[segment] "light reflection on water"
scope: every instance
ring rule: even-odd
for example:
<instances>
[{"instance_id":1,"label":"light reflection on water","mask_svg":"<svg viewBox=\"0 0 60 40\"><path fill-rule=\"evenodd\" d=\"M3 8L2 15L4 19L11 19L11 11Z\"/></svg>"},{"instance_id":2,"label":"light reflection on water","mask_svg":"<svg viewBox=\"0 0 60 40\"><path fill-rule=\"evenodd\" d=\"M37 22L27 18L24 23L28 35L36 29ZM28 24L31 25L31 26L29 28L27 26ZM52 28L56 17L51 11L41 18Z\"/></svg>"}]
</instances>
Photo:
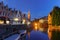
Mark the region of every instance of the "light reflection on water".
<instances>
[{"instance_id":1,"label":"light reflection on water","mask_svg":"<svg viewBox=\"0 0 60 40\"><path fill-rule=\"evenodd\" d=\"M28 33L28 35L26 36L26 40L49 40L49 38L48 38L48 34L46 34L40 31L35 31L33 30L33 31L31 31L30 33ZM29 34L30 34L30 35ZM28 36L29 35L29 36Z\"/></svg>"}]
</instances>

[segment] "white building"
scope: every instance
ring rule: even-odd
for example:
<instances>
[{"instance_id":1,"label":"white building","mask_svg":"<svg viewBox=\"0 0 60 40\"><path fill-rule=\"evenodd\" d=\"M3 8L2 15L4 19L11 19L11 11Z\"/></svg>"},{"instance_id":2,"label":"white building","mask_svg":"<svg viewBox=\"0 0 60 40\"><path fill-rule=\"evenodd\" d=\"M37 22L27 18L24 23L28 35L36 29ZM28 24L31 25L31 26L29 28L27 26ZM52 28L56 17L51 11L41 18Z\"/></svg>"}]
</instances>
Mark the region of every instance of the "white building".
<instances>
[{"instance_id":1,"label":"white building","mask_svg":"<svg viewBox=\"0 0 60 40\"><path fill-rule=\"evenodd\" d=\"M21 18L21 14L18 10L17 13L13 15L13 24L21 24L22 19Z\"/></svg>"}]
</instances>

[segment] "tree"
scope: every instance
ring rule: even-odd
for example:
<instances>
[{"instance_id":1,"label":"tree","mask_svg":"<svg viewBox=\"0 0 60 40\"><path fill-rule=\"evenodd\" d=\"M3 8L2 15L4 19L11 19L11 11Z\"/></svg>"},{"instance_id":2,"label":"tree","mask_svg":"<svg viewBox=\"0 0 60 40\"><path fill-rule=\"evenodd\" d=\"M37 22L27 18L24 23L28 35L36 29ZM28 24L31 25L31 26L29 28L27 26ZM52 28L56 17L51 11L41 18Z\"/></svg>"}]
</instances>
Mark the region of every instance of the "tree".
<instances>
[{"instance_id":1,"label":"tree","mask_svg":"<svg viewBox=\"0 0 60 40\"><path fill-rule=\"evenodd\" d=\"M56 7L55 7L52 12L52 25L55 26L59 26L60 24L60 8Z\"/></svg>"}]
</instances>

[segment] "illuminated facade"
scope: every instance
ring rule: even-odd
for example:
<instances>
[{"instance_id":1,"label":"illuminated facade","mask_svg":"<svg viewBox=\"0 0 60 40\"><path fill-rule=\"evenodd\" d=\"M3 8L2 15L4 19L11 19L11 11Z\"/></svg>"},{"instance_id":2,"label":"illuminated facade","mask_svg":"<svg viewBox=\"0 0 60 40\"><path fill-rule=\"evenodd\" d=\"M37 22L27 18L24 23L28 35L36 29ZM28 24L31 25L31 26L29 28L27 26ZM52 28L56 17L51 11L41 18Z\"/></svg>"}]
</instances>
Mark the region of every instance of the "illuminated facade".
<instances>
[{"instance_id":1,"label":"illuminated facade","mask_svg":"<svg viewBox=\"0 0 60 40\"><path fill-rule=\"evenodd\" d=\"M21 24L21 19L22 21L20 14L18 10L15 16L14 14L13 20L13 24Z\"/></svg>"},{"instance_id":2,"label":"illuminated facade","mask_svg":"<svg viewBox=\"0 0 60 40\"><path fill-rule=\"evenodd\" d=\"M38 19L33 20L32 25L34 30L38 30L46 32L48 28L47 16L43 16L45 17L42 17Z\"/></svg>"},{"instance_id":3,"label":"illuminated facade","mask_svg":"<svg viewBox=\"0 0 60 40\"><path fill-rule=\"evenodd\" d=\"M11 24L16 24L17 23L17 24L21 24L22 23L22 24L27 24L27 23L30 24L30 22L27 21L30 21L30 11L29 10L27 16L26 15L25 13L22 13L21 11L17 10L16 9L12 10L11 8L8 8L8 5L4 6L3 2L0 2L0 16L5 16L5 17L8 17L10 19L10 22ZM24 20L25 20L25 21ZM23 21L24 21L24 22ZM8 22L7 22L8 23Z\"/></svg>"},{"instance_id":4,"label":"illuminated facade","mask_svg":"<svg viewBox=\"0 0 60 40\"><path fill-rule=\"evenodd\" d=\"M52 25L52 21L51 12L48 16L48 36L50 40L51 38L52 34L51 36Z\"/></svg>"},{"instance_id":5,"label":"illuminated facade","mask_svg":"<svg viewBox=\"0 0 60 40\"><path fill-rule=\"evenodd\" d=\"M54 31L59 30L60 32L60 26L56 26L56 23L54 26L52 23L54 20L52 21L52 16L54 12L55 11L52 11L48 16L48 36L50 40L51 40L52 36L52 31ZM56 9L58 8L56 7L52 10L57 10L58 11L59 9L60 8ZM55 14L54 16L56 16ZM56 21L56 18L55 20ZM57 12L57 13L58 13L58 12Z\"/></svg>"}]
</instances>

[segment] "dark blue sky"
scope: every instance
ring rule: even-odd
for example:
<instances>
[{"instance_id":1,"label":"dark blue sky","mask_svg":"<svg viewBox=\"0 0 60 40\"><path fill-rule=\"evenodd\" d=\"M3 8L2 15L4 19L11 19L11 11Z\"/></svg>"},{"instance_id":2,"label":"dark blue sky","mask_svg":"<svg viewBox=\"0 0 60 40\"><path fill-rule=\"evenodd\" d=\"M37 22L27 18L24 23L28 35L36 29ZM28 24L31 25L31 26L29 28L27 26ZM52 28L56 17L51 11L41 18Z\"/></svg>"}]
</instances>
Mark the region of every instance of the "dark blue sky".
<instances>
[{"instance_id":1,"label":"dark blue sky","mask_svg":"<svg viewBox=\"0 0 60 40\"><path fill-rule=\"evenodd\" d=\"M47 16L51 10L52 10L54 6L59 6L60 8L60 0L0 0L0 1L4 1L5 6L7 3L9 7L13 9L16 8L16 10L19 10L25 13L29 12L28 11L29 9L31 13L31 17L34 18L39 18L45 16Z\"/></svg>"}]
</instances>

